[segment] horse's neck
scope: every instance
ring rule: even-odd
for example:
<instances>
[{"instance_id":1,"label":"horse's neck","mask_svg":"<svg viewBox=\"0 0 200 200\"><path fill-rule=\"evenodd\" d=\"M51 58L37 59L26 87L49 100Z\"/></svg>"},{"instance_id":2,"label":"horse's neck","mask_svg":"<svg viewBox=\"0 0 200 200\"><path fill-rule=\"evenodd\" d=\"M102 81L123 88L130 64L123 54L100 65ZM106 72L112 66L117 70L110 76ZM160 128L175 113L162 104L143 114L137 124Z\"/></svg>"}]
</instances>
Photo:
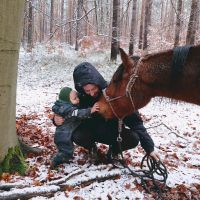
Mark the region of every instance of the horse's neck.
<instances>
[{"instance_id":1,"label":"horse's neck","mask_svg":"<svg viewBox=\"0 0 200 200\"><path fill-rule=\"evenodd\" d=\"M144 61L142 68L140 71L140 75L142 76L142 80L146 87L146 92L152 97L156 96L160 96L188 102L198 104L200 104L200 99L199 95L200 89L200 59L196 56L191 55L196 53L198 49L195 51L193 51L189 58L186 66L184 66L184 70L180 70L174 78L173 74L172 63L173 52L171 51L162 54L158 54L156 58L155 54L152 58L149 58ZM199 49L200 51L200 46Z\"/></svg>"}]
</instances>

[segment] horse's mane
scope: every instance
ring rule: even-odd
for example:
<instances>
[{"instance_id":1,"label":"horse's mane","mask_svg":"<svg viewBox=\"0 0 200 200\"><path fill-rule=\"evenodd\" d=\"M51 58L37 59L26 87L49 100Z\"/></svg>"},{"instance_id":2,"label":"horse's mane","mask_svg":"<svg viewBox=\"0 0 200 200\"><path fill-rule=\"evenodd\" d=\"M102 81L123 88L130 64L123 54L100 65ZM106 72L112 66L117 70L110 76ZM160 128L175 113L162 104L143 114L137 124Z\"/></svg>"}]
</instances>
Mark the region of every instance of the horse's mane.
<instances>
[{"instance_id":1,"label":"horse's mane","mask_svg":"<svg viewBox=\"0 0 200 200\"><path fill-rule=\"evenodd\" d=\"M184 66L186 62L190 48L192 47L191 45L187 45L182 47L177 47L173 49L172 67L172 71L171 76L172 80L177 80L177 78L181 76L183 69Z\"/></svg>"},{"instance_id":2,"label":"horse's mane","mask_svg":"<svg viewBox=\"0 0 200 200\"><path fill-rule=\"evenodd\" d=\"M142 56L141 60L144 61L145 61L151 58L155 57L156 58L160 55L164 53L167 53L173 50L174 49L167 49L169 50L164 50L157 52L147 54L143 56Z\"/></svg>"},{"instance_id":3,"label":"horse's mane","mask_svg":"<svg viewBox=\"0 0 200 200\"><path fill-rule=\"evenodd\" d=\"M112 81L113 79L113 83L117 83L121 81L123 77L124 69L123 63L122 65L121 63L120 65L117 69L113 76ZM138 56L131 56L131 58L133 61L137 61L141 58Z\"/></svg>"}]
</instances>

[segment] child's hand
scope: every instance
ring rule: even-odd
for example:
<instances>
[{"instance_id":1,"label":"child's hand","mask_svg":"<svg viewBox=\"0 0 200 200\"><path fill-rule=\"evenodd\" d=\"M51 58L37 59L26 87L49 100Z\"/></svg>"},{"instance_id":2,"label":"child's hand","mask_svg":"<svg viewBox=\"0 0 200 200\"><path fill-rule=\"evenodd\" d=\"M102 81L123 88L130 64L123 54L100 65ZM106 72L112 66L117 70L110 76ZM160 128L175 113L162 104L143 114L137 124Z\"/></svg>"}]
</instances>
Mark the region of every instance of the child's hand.
<instances>
[{"instance_id":1,"label":"child's hand","mask_svg":"<svg viewBox=\"0 0 200 200\"><path fill-rule=\"evenodd\" d=\"M63 124L64 122L64 118L56 114L55 113L54 118L55 124L58 126Z\"/></svg>"},{"instance_id":2,"label":"child's hand","mask_svg":"<svg viewBox=\"0 0 200 200\"><path fill-rule=\"evenodd\" d=\"M95 103L91 109L91 113L97 112L101 109L99 109L99 104L97 103Z\"/></svg>"}]
</instances>

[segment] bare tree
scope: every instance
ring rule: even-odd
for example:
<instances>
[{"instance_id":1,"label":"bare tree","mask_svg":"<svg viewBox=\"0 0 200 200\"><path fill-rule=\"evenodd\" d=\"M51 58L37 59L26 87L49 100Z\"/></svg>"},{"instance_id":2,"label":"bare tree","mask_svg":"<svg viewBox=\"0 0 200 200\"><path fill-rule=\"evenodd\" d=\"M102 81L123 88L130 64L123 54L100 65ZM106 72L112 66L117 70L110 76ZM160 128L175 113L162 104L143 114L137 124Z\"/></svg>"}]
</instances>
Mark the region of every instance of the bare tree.
<instances>
[{"instance_id":1,"label":"bare tree","mask_svg":"<svg viewBox=\"0 0 200 200\"><path fill-rule=\"evenodd\" d=\"M119 31L120 23L119 25L120 11L120 1L118 0L113 0L113 10L112 27L112 32L111 49L111 60L113 61L117 59L117 55L119 50Z\"/></svg>"},{"instance_id":2,"label":"bare tree","mask_svg":"<svg viewBox=\"0 0 200 200\"><path fill-rule=\"evenodd\" d=\"M143 43L143 50L146 49L147 49L148 45L148 39L149 27L151 23L151 14L152 4L152 0L146 0L145 3L145 11L144 24L144 28Z\"/></svg>"},{"instance_id":3,"label":"bare tree","mask_svg":"<svg viewBox=\"0 0 200 200\"><path fill-rule=\"evenodd\" d=\"M145 5L145 0L142 0L142 6L141 11L140 24L139 37L139 41L138 48L141 49L142 49L143 43L143 35L144 23L144 19Z\"/></svg>"},{"instance_id":4,"label":"bare tree","mask_svg":"<svg viewBox=\"0 0 200 200\"><path fill-rule=\"evenodd\" d=\"M136 16L137 4L137 0L133 0L132 13L131 28L130 38L129 47L129 55L133 55L134 50L135 36L137 28L136 23Z\"/></svg>"},{"instance_id":5,"label":"bare tree","mask_svg":"<svg viewBox=\"0 0 200 200\"><path fill-rule=\"evenodd\" d=\"M177 10L176 21L175 34L174 45L175 47L179 45L180 36L181 24L181 20L182 6L182 0L178 0L177 6Z\"/></svg>"},{"instance_id":6,"label":"bare tree","mask_svg":"<svg viewBox=\"0 0 200 200\"><path fill-rule=\"evenodd\" d=\"M32 51L33 43L33 8L32 3L33 5L33 0L30 0L28 3L28 32L27 45L27 49L28 51Z\"/></svg>"},{"instance_id":7,"label":"bare tree","mask_svg":"<svg viewBox=\"0 0 200 200\"><path fill-rule=\"evenodd\" d=\"M61 11L60 16L61 14L60 19L60 24L63 24L64 18L64 0L61 0ZM60 31L60 41L63 42L63 26L61 26Z\"/></svg>"},{"instance_id":8,"label":"bare tree","mask_svg":"<svg viewBox=\"0 0 200 200\"><path fill-rule=\"evenodd\" d=\"M70 30L66 31L66 41L71 45L73 45L72 34L72 29L73 23L71 22L69 22L69 24L67 28ZM68 9L65 9L68 11L67 14L68 17L67 17L69 21L71 21L73 17L73 8L74 2L71 0L72 1L68 1Z\"/></svg>"},{"instance_id":9,"label":"bare tree","mask_svg":"<svg viewBox=\"0 0 200 200\"><path fill-rule=\"evenodd\" d=\"M169 14L166 17L167 26L166 31L166 36L168 40L172 41L174 41L174 34L171 33L174 33L174 26L175 28L174 24L175 26L174 20L175 22L175 12L176 10L174 5L174 1L172 0L170 0L169 6L167 7L166 14ZM172 39L173 37L173 40Z\"/></svg>"},{"instance_id":10,"label":"bare tree","mask_svg":"<svg viewBox=\"0 0 200 200\"><path fill-rule=\"evenodd\" d=\"M40 25L39 30L40 34L39 32L40 36L39 34L39 40L40 42L44 41L44 30L45 32L44 28L45 18L44 11L45 13L45 7L43 6L45 6L44 2L40 0L39 3L40 10L41 10L39 18L39 27Z\"/></svg>"},{"instance_id":11,"label":"bare tree","mask_svg":"<svg viewBox=\"0 0 200 200\"><path fill-rule=\"evenodd\" d=\"M195 42L195 37L197 25L197 15L198 9L197 11L198 5L198 0L192 0L191 9L189 23L188 22L188 27L186 39L186 44L194 44Z\"/></svg>"},{"instance_id":12,"label":"bare tree","mask_svg":"<svg viewBox=\"0 0 200 200\"><path fill-rule=\"evenodd\" d=\"M51 0L51 4L50 13L50 37L54 36L53 35L53 31L54 19L54 0Z\"/></svg>"},{"instance_id":13,"label":"bare tree","mask_svg":"<svg viewBox=\"0 0 200 200\"><path fill-rule=\"evenodd\" d=\"M81 24L80 20L82 13L83 4L83 0L78 0L77 10L76 25L76 37L75 50L78 51L79 47L78 40L79 42L80 36Z\"/></svg>"},{"instance_id":14,"label":"bare tree","mask_svg":"<svg viewBox=\"0 0 200 200\"><path fill-rule=\"evenodd\" d=\"M24 48L27 41L27 32L28 18L28 3L29 2L25 1L24 9L23 28L22 43L22 45Z\"/></svg>"},{"instance_id":15,"label":"bare tree","mask_svg":"<svg viewBox=\"0 0 200 200\"><path fill-rule=\"evenodd\" d=\"M98 10L97 5L97 1L95 0L94 3L95 9L95 13L96 27L96 32L98 35L99 31L99 27L98 22L99 24L98 17L98 13L97 8Z\"/></svg>"}]
</instances>

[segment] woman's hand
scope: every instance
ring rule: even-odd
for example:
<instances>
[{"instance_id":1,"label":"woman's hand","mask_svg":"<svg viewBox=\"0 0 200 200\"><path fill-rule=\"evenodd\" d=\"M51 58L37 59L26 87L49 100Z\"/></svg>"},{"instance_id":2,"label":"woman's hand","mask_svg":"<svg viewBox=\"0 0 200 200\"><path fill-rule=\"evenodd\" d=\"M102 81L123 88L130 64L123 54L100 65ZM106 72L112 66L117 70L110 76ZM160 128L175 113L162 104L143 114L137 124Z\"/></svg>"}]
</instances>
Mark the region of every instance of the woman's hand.
<instances>
[{"instance_id":1,"label":"woman's hand","mask_svg":"<svg viewBox=\"0 0 200 200\"><path fill-rule=\"evenodd\" d=\"M56 114L54 116L54 121L57 126L59 126L63 124L64 122L64 118Z\"/></svg>"},{"instance_id":2,"label":"woman's hand","mask_svg":"<svg viewBox=\"0 0 200 200\"><path fill-rule=\"evenodd\" d=\"M157 161L161 160L160 159L160 157L157 152L154 151L150 153L150 156Z\"/></svg>"}]
</instances>

